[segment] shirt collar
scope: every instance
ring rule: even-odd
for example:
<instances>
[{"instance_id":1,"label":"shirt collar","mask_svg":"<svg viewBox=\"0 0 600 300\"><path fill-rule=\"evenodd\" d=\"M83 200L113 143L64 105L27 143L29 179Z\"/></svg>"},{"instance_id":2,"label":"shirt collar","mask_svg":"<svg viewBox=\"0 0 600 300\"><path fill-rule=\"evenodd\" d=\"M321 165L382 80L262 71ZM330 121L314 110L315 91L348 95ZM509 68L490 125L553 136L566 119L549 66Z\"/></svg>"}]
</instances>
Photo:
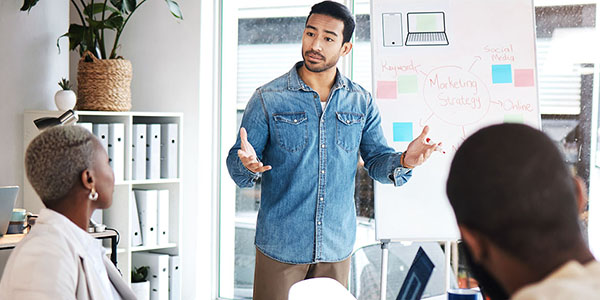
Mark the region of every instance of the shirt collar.
<instances>
[{"instance_id":1,"label":"shirt collar","mask_svg":"<svg viewBox=\"0 0 600 300\"><path fill-rule=\"evenodd\" d=\"M51 224L57 225L64 229L69 236L74 237L80 242L83 247L88 248L91 247L98 248L97 240L88 233L79 227L69 219L65 216L51 209L44 208L40 210L40 214L39 218L36 222Z\"/></svg>"},{"instance_id":2,"label":"shirt collar","mask_svg":"<svg viewBox=\"0 0 600 300\"><path fill-rule=\"evenodd\" d=\"M313 91L310 87L303 82L298 73L298 69L304 64L303 61L298 61L292 68L288 73L288 89L297 91L300 90L309 91ZM347 81L348 79L344 76L340 74L339 69L336 68L336 73L335 82L332 88L332 91L342 88L349 90Z\"/></svg>"}]
</instances>

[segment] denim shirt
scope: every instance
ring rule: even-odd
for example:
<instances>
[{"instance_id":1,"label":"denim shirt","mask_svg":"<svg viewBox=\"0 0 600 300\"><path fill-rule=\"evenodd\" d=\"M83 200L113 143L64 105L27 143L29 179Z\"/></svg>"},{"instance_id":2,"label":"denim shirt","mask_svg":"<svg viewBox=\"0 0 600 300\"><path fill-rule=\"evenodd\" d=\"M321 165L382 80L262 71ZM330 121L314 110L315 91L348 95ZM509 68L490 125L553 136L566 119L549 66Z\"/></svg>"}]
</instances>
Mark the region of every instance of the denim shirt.
<instances>
[{"instance_id":1,"label":"denim shirt","mask_svg":"<svg viewBox=\"0 0 600 300\"><path fill-rule=\"evenodd\" d=\"M303 62L298 62L288 73L257 89L248 103L240 125L247 130L249 143L255 148L258 159L266 165L271 165L272 169L261 174L251 172L241 162L237 154L240 144L239 135L227 158L227 167L232 178L239 187L252 187L257 179L262 176L261 201L257 221L255 243L258 249L267 256L284 263L301 264L342 261L351 255L355 241L356 219L354 196L355 175L359 152L363 159L369 176L380 182L401 186L411 177L412 171L400 165L400 154L388 146L382 131L380 115L370 93L338 72L327 103L323 111L318 94L302 81L297 72Z\"/></svg>"}]
</instances>

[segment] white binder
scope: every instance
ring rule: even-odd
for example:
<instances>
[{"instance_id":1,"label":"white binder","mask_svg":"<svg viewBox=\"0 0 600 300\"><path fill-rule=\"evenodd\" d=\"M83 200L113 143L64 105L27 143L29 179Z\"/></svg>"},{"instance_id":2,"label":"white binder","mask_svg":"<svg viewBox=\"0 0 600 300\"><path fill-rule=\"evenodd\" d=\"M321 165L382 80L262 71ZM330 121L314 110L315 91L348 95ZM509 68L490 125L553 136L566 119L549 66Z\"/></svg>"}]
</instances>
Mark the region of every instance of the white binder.
<instances>
[{"instance_id":1,"label":"white binder","mask_svg":"<svg viewBox=\"0 0 600 300\"><path fill-rule=\"evenodd\" d=\"M157 190L135 190L135 196L139 215L140 227L142 235L142 246L153 246L157 245L157 214L158 210L157 199Z\"/></svg>"},{"instance_id":2,"label":"white binder","mask_svg":"<svg viewBox=\"0 0 600 300\"><path fill-rule=\"evenodd\" d=\"M133 138L132 149L132 180L142 180L146 179L146 139L147 135L146 130L146 124L133 124L133 133L132 140Z\"/></svg>"},{"instance_id":3,"label":"white binder","mask_svg":"<svg viewBox=\"0 0 600 300\"><path fill-rule=\"evenodd\" d=\"M169 198L169 190L158 190L158 211L157 209L158 219L157 225L158 231L158 245L163 245L169 243L169 207L170 203Z\"/></svg>"},{"instance_id":4,"label":"white binder","mask_svg":"<svg viewBox=\"0 0 600 300\"><path fill-rule=\"evenodd\" d=\"M161 124L161 178L177 178L178 154L178 124L174 123L170 123L168 124Z\"/></svg>"},{"instance_id":5,"label":"white binder","mask_svg":"<svg viewBox=\"0 0 600 300\"><path fill-rule=\"evenodd\" d=\"M78 125L85 128L91 132L93 133L93 124L90 122L78 122L77 125Z\"/></svg>"},{"instance_id":6,"label":"white binder","mask_svg":"<svg viewBox=\"0 0 600 300\"><path fill-rule=\"evenodd\" d=\"M131 215L131 222L132 220L131 228L132 232L131 237L131 246L138 246L142 245L142 236L140 228L140 223L137 203L134 191L131 191L132 204Z\"/></svg>"},{"instance_id":7,"label":"white binder","mask_svg":"<svg viewBox=\"0 0 600 300\"><path fill-rule=\"evenodd\" d=\"M112 123L108 125L109 132L108 139L108 149L109 161L114 173L115 181L120 182L124 181L124 164L125 160L124 139L124 123Z\"/></svg>"},{"instance_id":8,"label":"white binder","mask_svg":"<svg viewBox=\"0 0 600 300\"><path fill-rule=\"evenodd\" d=\"M132 254L132 267L150 266L149 267L148 277L150 282L150 300L169 300L169 255L152 253L139 252Z\"/></svg>"},{"instance_id":9,"label":"white binder","mask_svg":"<svg viewBox=\"0 0 600 300\"><path fill-rule=\"evenodd\" d=\"M169 256L169 299L174 300L181 299L181 284L180 286L181 281L180 258L179 256Z\"/></svg>"},{"instance_id":10,"label":"white binder","mask_svg":"<svg viewBox=\"0 0 600 300\"><path fill-rule=\"evenodd\" d=\"M99 140L101 144L107 153L108 153L108 138L109 134L108 129L108 124L93 124L93 133Z\"/></svg>"},{"instance_id":11,"label":"white binder","mask_svg":"<svg viewBox=\"0 0 600 300\"><path fill-rule=\"evenodd\" d=\"M147 140L146 175L146 179L160 179L160 153L161 131L161 124L147 124Z\"/></svg>"}]
</instances>

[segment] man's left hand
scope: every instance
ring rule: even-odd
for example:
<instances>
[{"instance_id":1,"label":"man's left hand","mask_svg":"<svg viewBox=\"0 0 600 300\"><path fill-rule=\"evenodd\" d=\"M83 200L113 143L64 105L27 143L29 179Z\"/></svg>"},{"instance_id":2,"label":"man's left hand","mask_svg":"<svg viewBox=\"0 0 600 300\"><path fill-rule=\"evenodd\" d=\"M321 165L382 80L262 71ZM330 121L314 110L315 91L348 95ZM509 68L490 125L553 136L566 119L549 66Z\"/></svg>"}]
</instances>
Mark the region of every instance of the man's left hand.
<instances>
[{"instance_id":1,"label":"man's left hand","mask_svg":"<svg viewBox=\"0 0 600 300\"><path fill-rule=\"evenodd\" d=\"M404 167L415 167L420 165L424 163L431 155L435 151L443 152L441 147L442 143L432 143L430 139L426 137L429 131L429 127L425 126L421 134L409 144L405 152L404 157Z\"/></svg>"}]
</instances>

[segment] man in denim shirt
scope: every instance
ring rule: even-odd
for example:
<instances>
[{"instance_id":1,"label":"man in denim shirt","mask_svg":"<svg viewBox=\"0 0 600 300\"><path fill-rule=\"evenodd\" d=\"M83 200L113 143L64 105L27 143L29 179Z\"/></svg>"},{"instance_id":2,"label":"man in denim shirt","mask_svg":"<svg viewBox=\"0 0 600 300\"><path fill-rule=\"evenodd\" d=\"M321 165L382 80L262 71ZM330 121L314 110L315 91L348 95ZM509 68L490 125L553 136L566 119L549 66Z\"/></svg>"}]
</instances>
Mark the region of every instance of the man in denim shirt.
<instances>
[{"instance_id":1,"label":"man in denim shirt","mask_svg":"<svg viewBox=\"0 0 600 300\"><path fill-rule=\"evenodd\" d=\"M355 24L351 14L345 6L335 2L326 1L313 6L306 22L302 40L303 61L296 64L288 73L257 89L249 101L243 116L240 133L227 158L227 167L232 178L239 187L252 187L257 179L262 176L261 204L258 214L255 243L257 248L254 287L254 299L287 299L288 290L295 282L314 277L331 277L346 286L349 272L349 260L355 240L356 218L354 199L354 181L359 152L365 162L369 175L377 181L401 186L411 177L412 168L423 163L441 145L432 143L426 137L428 127L410 144L404 153L398 153L388 146L382 131L379 112L369 92L342 75L336 67L339 58L348 54L352 47L350 40Z\"/></svg>"}]
</instances>

